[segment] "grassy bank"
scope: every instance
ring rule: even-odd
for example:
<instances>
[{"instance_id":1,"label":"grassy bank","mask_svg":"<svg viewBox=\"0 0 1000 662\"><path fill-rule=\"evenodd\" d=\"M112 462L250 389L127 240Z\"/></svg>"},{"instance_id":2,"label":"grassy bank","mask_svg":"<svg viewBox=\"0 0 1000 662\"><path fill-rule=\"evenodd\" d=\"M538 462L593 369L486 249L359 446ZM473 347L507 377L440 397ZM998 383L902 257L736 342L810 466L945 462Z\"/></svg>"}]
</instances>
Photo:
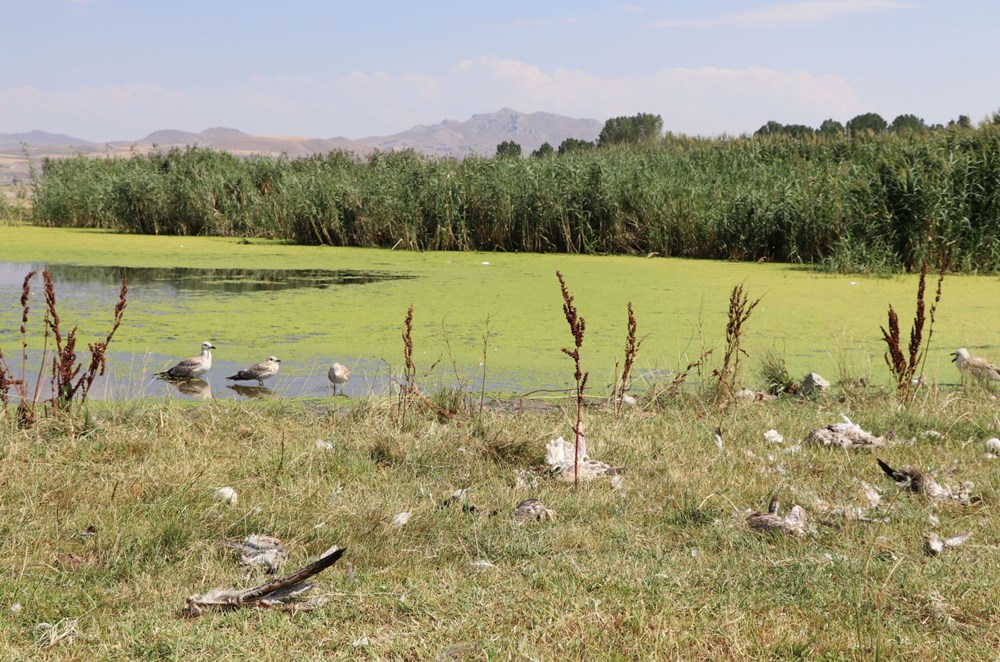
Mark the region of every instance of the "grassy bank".
<instances>
[{"instance_id":1,"label":"grassy bank","mask_svg":"<svg viewBox=\"0 0 1000 662\"><path fill-rule=\"evenodd\" d=\"M541 158L442 160L422 157L411 152L376 154L362 161L341 152L305 159L238 158L201 149L103 159L81 157L46 161L34 195L34 221L41 224L104 228L137 233L280 238L298 243L349 246L397 246L412 249L648 254L702 258L817 263L834 270L883 272L914 269L924 258L935 264L946 251L955 270L992 272L1000 268L1000 126L987 122L978 128L949 128L919 133L843 138L777 136L727 139L668 138L651 147L599 149Z\"/></svg>"},{"instance_id":2,"label":"grassy bank","mask_svg":"<svg viewBox=\"0 0 1000 662\"><path fill-rule=\"evenodd\" d=\"M889 657L987 659L998 649L999 531L993 512L1000 490L995 463L983 459L983 441L998 433L995 398L987 391L921 389L908 409L888 395L840 391L815 401L785 400L718 407L695 395L629 409L619 417L599 407L585 411L591 456L629 469L618 490L606 478L579 487L543 478L536 487L515 487L515 472L541 462L547 439L571 436L572 406L461 414L449 423L412 409L403 420L390 404L378 402L215 402L200 406L144 401L92 404L91 419L43 419L31 430L18 431L0 417L0 562L6 582L0 602L0 657L7 659L289 659L405 659L854 658ZM239 611L185 618L177 614L188 596L214 587L251 586L264 580L242 569L219 541L255 533L276 535L288 542L292 569L336 543L348 549L341 563L317 577L325 605L309 613ZM877 435L893 431L895 441L877 456L934 469L941 483L975 482L973 506L937 504L898 488L878 471L873 453L832 450L803 442L811 429L839 421L842 412ZM744 524L747 509L765 509L771 491L778 491L784 513L794 502L804 507L815 530L801 540L755 534ZM557 513L555 520L516 526L509 515L519 500L535 496ZM882 500L868 523L829 512L835 506L865 506L861 481L880 487ZM923 536L933 530L947 536L971 530L972 540L935 558L923 553ZM437 505L461 487L478 514ZM223 484L237 490L238 504L213 502L213 491ZM413 513L408 525L397 529L389 523L403 510ZM56 643L45 622L72 633ZM763 439L770 427L785 435L781 445ZM722 451L712 441L716 425L724 435ZM484 559L496 567L471 567Z\"/></svg>"}]
</instances>

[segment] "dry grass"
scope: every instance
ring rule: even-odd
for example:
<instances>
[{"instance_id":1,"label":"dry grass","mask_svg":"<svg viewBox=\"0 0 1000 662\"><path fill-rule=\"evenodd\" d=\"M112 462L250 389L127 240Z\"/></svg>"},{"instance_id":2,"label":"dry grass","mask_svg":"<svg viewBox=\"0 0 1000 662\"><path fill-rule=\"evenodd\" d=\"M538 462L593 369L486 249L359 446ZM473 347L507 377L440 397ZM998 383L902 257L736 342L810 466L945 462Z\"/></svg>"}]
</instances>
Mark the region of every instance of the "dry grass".
<instances>
[{"instance_id":1,"label":"dry grass","mask_svg":"<svg viewBox=\"0 0 1000 662\"><path fill-rule=\"evenodd\" d=\"M41 419L32 430L19 430L0 417L0 569L6 581L0 602L0 658L7 659L412 659L721 659L886 657L989 659L998 647L999 531L992 509L1000 492L997 464L983 459L983 440L997 434L996 403L986 389L944 392L927 387L903 410L890 392L864 398L840 393L815 401L738 402L721 413L705 398L683 395L658 408L588 409L588 447L593 456L629 468L620 490L606 480L571 485L541 478L537 488L515 487L515 472L541 460L546 440L573 430L576 402L517 415L487 412L442 423L429 411L398 420L391 402L302 403L283 400L199 404L143 402L91 403L90 428L73 419ZM290 547L289 567L299 566L336 542L348 549L342 561L318 577L326 605L310 613L239 611L184 619L178 613L187 596L213 587L251 586L261 578L241 570L219 540L252 533L280 536ZM974 481L980 502L969 507L938 505L899 489L882 475L872 455L809 447L788 453L811 429L839 420L841 411L874 433L895 432L883 459L934 469L942 482ZM762 536L746 528L746 511L763 509L776 490L785 509L800 503L817 529L801 540ZM859 505L862 480L882 488L882 524L821 515L818 504ZM516 503L532 496L557 512L556 520L515 526L510 515ZM924 555L922 539L931 530L947 535L972 530L971 541L936 558ZM466 488L474 513L437 506L458 488ZM227 484L240 494L236 505L212 502L213 490ZM761 436L768 428L778 428L787 441L779 447ZM413 515L399 530L389 523L402 510ZM724 431L723 451L712 440L716 424ZM472 568L481 559L497 567Z\"/></svg>"}]
</instances>

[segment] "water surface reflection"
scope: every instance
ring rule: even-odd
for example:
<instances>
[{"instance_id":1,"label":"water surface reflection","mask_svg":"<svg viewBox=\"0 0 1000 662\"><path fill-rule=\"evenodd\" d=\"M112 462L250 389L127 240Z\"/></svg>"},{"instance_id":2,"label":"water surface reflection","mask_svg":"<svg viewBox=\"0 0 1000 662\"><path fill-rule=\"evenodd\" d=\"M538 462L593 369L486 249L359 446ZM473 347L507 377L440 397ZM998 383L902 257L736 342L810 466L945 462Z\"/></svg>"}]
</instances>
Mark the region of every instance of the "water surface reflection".
<instances>
[{"instance_id":1,"label":"water surface reflection","mask_svg":"<svg viewBox=\"0 0 1000 662\"><path fill-rule=\"evenodd\" d=\"M0 262L0 290L20 288L25 275L30 271L49 270L61 293L65 284L104 289L111 287L116 289L126 273L131 287L151 286L176 292L185 291L214 292L230 294L308 288L325 289L334 286L359 285L412 278L412 275L396 272L376 271L310 269L214 269L173 267L165 268L75 265L66 264Z\"/></svg>"}]
</instances>

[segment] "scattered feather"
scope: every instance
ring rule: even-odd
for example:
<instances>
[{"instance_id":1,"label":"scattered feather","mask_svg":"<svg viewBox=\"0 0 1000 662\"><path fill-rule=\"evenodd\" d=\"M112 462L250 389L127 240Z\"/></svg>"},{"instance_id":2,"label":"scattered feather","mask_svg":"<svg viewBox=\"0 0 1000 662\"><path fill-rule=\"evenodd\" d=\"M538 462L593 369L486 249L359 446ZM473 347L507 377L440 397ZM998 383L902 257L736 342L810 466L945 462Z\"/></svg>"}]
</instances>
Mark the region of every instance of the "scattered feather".
<instances>
[{"instance_id":1,"label":"scattered feather","mask_svg":"<svg viewBox=\"0 0 1000 662\"><path fill-rule=\"evenodd\" d=\"M871 485L866 482L862 481L861 484L863 494L869 505L869 507L877 507L881 501L881 493L879 489Z\"/></svg>"},{"instance_id":2,"label":"scattered feather","mask_svg":"<svg viewBox=\"0 0 1000 662\"><path fill-rule=\"evenodd\" d=\"M720 427L716 427L714 433L715 444L721 452L724 448L724 442L721 429Z\"/></svg>"},{"instance_id":3,"label":"scattered feather","mask_svg":"<svg viewBox=\"0 0 1000 662\"><path fill-rule=\"evenodd\" d=\"M261 567L268 573L273 573L278 570L287 558L287 551L282 541L274 537L256 534L252 534L241 540L224 541L225 545L240 552L240 564L252 567Z\"/></svg>"},{"instance_id":4,"label":"scattered feather","mask_svg":"<svg viewBox=\"0 0 1000 662\"><path fill-rule=\"evenodd\" d=\"M784 437L775 429L769 429L763 433L765 440L771 443L780 444L784 443Z\"/></svg>"},{"instance_id":5,"label":"scattered feather","mask_svg":"<svg viewBox=\"0 0 1000 662\"><path fill-rule=\"evenodd\" d=\"M536 489L538 486L538 476L530 471L522 469L518 469L515 473L515 487L519 489Z\"/></svg>"},{"instance_id":6,"label":"scattered feather","mask_svg":"<svg viewBox=\"0 0 1000 662\"><path fill-rule=\"evenodd\" d=\"M78 618L65 618L54 623L42 622L35 625L33 629L36 637L36 644L44 648L50 648L64 641L69 643L79 634L77 628L78 622Z\"/></svg>"},{"instance_id":7,"label":"scattered feather","mask_svg":"<svg viewBox=\"0 0 1000 662\"><path fill-rule=\"evenodd\" d=\"M405 511L397 514L392 521L391 525L396 528L401 528L406 525L409 521L411 517L411 512Z\"/></svg>"},{"instance_id":8,"label":"scattered feather","mask_svg":"<svg viewBox=\"0 0 1000 662\"><path fill-rule=\"evenodd\" d=\"M495 569L497 566L493 563L487 560L477 560L469 564L469 567L473 569Z\"/></svg>"},{"instance_id":9,"label":"scattered feather","mask_svg":"<svg viewBox=\"0 0 1000 662\"><path fill-rule=\"evenodd\" d=\"M941 554L945 549L959 546L968 540L972 536L971 532L967 532L962 534L941 540L937 533L931 533L925 539L925 549L928 554L933 556Z\"/></svg>"},{"instance_id":10,"label":"scattered feather","mask_svg":"<svg viewBox=\"0 0 1000 662\"><path fill-rule=\"evenodd\" d=\"M545 507L541 502L533 498L522 500L514 510L514 518L516 523L522 525L533 520L537 521L554 520L556 513L552 510Z\"/></svg>"},{"instance_id":11,"label":"scattered feather","mask_svg":"<svg viewBox=\"0 0 1000 662\"><path fill-rule=\"evenodd\" d=\"M329 451L333 449L333 444L328 441L320 439L315 442L315 446L317 450L324 451Z\"/></svg>"}]
</instances>

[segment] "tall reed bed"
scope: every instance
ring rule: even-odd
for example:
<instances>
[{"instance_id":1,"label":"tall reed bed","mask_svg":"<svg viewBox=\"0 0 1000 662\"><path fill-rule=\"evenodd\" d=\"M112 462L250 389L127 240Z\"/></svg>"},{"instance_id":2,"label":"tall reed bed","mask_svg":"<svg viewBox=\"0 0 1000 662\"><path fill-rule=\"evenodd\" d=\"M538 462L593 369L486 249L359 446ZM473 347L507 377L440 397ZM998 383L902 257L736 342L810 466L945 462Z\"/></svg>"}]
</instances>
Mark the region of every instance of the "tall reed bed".
<instances>
[{"instance_id":1,"label":"tall reed bed","mask_svg":"<svg viewBox=\"0 0 1000 662\"><path fill-rule=\"evenodd\" d=\"M47 160L35 188L34 221L41 224L109 228L125 232L262 237L312 244L392 246L416 250L494 250L546 252L656 254L683 257L814 263L832 271L912 271L924 260L937 263L947 249L953 268L966 271L1000 270L1000 124L988 123L974 129L944 129L921 134L870 136L858 139L784 136L701 139L669 136L657 145L602 149L541 158L503 159L472 157L461 160L424 157L412 152L376 153L364 159L341 152L299 159L256 157L246 159L198 148L102 159L80 157Z\"/></svg>"}]
</instances>

